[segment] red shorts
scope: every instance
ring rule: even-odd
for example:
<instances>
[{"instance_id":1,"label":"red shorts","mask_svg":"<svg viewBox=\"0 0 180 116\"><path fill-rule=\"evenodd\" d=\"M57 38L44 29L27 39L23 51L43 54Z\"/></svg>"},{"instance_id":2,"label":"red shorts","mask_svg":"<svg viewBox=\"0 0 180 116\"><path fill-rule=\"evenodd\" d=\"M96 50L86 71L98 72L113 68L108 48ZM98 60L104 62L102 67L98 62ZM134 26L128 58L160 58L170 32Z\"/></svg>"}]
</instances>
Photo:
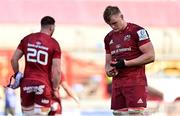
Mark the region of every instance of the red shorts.
<instances>
[{"instance_id":1,"label":"red shorts","mask_svg":"<svg viewBox=\"0 0 180 116\"><path fill-rule=\"evenodd\" d=\"M46 84L45 84L42 82L36 80L32 81L34 80L23 79L21 83L21 105L25 107L31 106L35 103L42 106L49 107L50 107L52 96L52 91L51 87Z\"/></svg>"},{"instance_id":2,"label":"red shorts","mask_svg":"<svg viewBox=\"0 0 180 116\"><path fill-rule=\"evenodd\" d=\"M135 107L146 107L147 105L147 100L146 102L147 94L147 86L143 85L139 85L137 86L124 87L118 88L113 88L112 93L111 105L111 109L116 110L124 108Z\"/></svg>"}]
</instances>

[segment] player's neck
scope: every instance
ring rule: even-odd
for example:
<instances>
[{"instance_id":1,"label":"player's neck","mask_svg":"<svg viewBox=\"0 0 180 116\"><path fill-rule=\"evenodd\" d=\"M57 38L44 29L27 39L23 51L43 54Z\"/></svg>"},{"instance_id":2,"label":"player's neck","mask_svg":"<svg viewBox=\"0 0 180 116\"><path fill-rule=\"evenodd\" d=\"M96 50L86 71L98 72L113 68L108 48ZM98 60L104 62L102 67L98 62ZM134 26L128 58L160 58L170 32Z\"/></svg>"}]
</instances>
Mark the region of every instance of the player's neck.
<instances>
[{"instance_id":1,"label":"player's neck","mask_svg":"<svg viewBox=\"0 0 180 116\"><path fill-rule=\"evenodd\" d=\"M42 29L41 28L40 33L43 33L50 36L52 34L47 30Z\"/></svg>"},{"instance_id":2,"label":"player's neck","mask_svg":"<svg viewBox=\"0 0 180 116\"><path fill-rule=\"evenodd\" d=\"M124 22L124 24L122 28L123 31L127 26L127 22Z\"/></svg>"},{"instance_id":3,"label":"player's neck","mask_svg":"<svg viewBox=\"0 0 180 116\"><path fill-rule=\"evenodd\" d=\"M119 31L120 33L124 31L125 30L127 26L127 22L124 22L120 30Z\"/></svg>"}]
</instances>

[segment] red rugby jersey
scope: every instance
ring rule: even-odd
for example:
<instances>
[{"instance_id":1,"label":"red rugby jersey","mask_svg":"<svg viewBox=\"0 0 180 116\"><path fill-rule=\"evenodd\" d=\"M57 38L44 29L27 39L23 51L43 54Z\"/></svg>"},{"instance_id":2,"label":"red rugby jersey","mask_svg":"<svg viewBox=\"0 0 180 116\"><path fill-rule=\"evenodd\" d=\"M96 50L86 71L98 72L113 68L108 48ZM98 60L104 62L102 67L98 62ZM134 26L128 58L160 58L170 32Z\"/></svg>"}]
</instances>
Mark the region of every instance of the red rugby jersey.
<instances>
[{"instance_id":1,"label":"red rugby jersey","mask_svg":"<svg viewBox=\"0 0 180 116\"><path fill-rule=\"evenodd\" d=\"M19 48L22 52L23 51L25 58L25 63L24 78L28 79L41 81L49 83L51 78L51 74L52 60L54 58L61 58L61 50L59 44L55 39L50 36L46 34L42 33L38 32L40 33L34 33L27 36L23 38L18 46L18 50Z\"/></svg>"},{"instance_id":2,"label":"red rugby jersey","mask_svg":"<svg viewBox=\"0 0 180 116\"><path fill-rule=\"evenodd\" d=\"M143 28L135 24L129 23L128 23L125 29L121 31L117 32L112 31L107 34L104 40L105 46L106 54L111 54L112 56L112 60L124 59L128 60L133 59L138 57L143 54L142 53L139 49L140 46L148 42L150 42L149 36L146 30ZM147 82L145 74L145 65L140 65L142 66L125 67L119 70L119 74L115 77L113 79L113 87L125 86L140 85L147 85Z\"/></svg>"}]
</instances>

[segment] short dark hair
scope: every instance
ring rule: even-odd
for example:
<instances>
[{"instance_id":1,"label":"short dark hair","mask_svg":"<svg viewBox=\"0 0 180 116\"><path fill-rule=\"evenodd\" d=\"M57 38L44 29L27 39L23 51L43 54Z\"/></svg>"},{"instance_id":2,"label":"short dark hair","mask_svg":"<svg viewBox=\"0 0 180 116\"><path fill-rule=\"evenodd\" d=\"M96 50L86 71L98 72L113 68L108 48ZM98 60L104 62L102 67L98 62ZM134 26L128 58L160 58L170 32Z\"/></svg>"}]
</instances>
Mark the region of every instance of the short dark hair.
<instances>
[{"instance_id":1,"label":"short dark hair","mask_svg":"<svg viewBox=\"0 0 180 116\"><path fill-rule=\"evenodd\" d=\"M104 11L103 16L104 20L108 25L110 22L110 20L111 16L122 12L120 10L117 6L107 6L105 10Z\"/></svg>"},{"instance_id":2,"label":"short dark hair","mask_svg":"<svg viewBox=\"0 0 180 116\"><path fill-rule=\"evenodd\" d=\"M54 25L55 23L55 21L53 17L49 16L44 16L41 20L41 26Z\"/></svg>"}]
</instances>

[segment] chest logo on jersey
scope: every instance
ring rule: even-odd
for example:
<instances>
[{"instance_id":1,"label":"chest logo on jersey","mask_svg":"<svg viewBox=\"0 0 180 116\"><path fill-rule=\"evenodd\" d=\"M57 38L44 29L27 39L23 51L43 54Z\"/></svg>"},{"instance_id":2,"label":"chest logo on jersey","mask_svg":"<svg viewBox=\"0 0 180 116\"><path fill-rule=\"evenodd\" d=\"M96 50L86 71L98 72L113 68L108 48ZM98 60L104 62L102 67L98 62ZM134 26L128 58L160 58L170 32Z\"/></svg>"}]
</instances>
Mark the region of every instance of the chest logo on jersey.
<instances>
[{"instance_id":1,"label":"chest logo on jersey","mask_svg":"<svg viewBox=\"0 0 180 116\"><path fill-rule=\"evenodd\" d=\"M124 41L129 41L131 39L131 35L129 34L125 36L124 37Z\"/></svg>"},{"instance_id":2,"label":"chest logo on jersey","mask_svg":"<svg viewBox=\"0 0 180 116\"><path fill-rule=\"evenodd\" d=\"M129 48L118 48L114 50L111 51L111 55L118 54L119 53L131 51L131 47L127 47Z\"/></svg>"}]
</instances>

